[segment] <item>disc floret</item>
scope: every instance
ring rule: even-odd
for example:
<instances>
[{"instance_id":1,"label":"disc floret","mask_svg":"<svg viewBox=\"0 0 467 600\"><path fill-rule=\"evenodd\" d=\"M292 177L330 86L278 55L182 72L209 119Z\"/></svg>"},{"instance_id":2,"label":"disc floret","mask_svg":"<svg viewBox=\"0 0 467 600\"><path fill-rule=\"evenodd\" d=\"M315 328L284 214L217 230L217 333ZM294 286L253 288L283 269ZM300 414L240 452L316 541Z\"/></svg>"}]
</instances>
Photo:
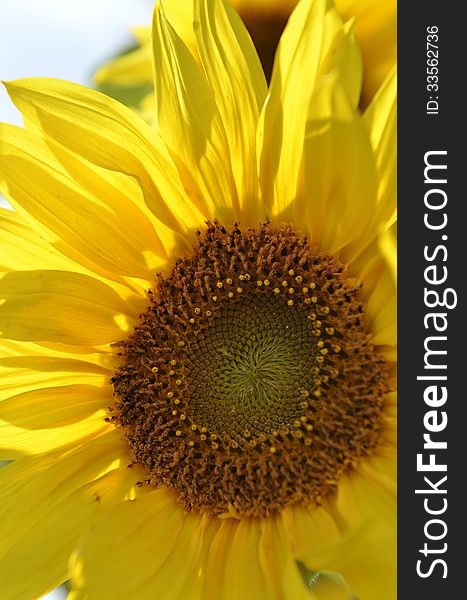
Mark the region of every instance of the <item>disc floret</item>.
<instances>
[{"instance_id":1,"label":"disc floret","mask_svg":"<svg viewBox=\"0 0 467 600\"><path fill-rule=\"evenodd\" d=\"M218 223L210 223L191 255L178 259L169 276L157 275L155 289L149 293L149 305L129 339L119 344L122 363L113 380L117 401L110 418L125 430L134 461L146 467L150 483L171 487L187 510L205 511L215 516L230 510L241 516L263 516L296 502L317 502L334 489L341 475L373 450L379 440L383 399L387 389L385 361L376 351L363 327L363 305L358 298L358 289L347 280L345 267L337 258L320 252L290 225L278 229L269 224L245 231L236 226L228 230Z\"/></svg>"}]
</instances>

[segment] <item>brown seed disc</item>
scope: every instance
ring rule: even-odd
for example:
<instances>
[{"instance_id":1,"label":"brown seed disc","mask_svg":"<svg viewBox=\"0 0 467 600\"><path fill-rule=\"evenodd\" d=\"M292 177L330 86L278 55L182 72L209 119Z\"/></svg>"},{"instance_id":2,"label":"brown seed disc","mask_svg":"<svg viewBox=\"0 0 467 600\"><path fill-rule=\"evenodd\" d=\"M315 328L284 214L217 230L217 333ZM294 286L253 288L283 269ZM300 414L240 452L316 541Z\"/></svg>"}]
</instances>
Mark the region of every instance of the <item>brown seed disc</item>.
<instances>
[{"instance_id":1,"label":"brown seed disc","mask_svg":"<svg viewBox=\"0 0 467 600\"><path fill-rule=\"evenodd\" d=\"M242 232L236 225L229 231L217 223L211 223L190 256L179 259L169 276L157 276L155 288L149 295L149 305L129 339L118 344L121 364L112 380L117 400L109 418L124 429L134 462L146 466L149 483L172 488L185 508L217 515L230 510L242 517L267 515L295 502L316 502L333 491L341 475L373 451L380 438L383 399L388 389L386 363L376 352L362 324L363 307L356 288L346 279L345 266L335 257L321 253L290 225L278 229L268 224Z\"/></svg>"}]
</instances>

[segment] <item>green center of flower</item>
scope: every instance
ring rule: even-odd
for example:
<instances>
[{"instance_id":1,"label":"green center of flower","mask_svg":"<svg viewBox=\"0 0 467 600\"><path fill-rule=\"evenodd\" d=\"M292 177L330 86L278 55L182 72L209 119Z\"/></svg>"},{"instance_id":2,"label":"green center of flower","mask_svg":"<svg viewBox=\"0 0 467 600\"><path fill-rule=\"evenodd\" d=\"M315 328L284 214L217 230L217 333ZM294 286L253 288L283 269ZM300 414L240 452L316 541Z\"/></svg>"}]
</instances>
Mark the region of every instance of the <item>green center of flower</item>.
<instances>
[{"instance_id":1,"label":"green center of flower","mask_svg":"<svg viewBox=\"0 0 467 600\"><path fill-rule=\"evenodd\" d=\"M333 491L340 477L374 449L380 438L383 398L388 389L385 361L375 350L362 324L363 305L357 300L357 289L346 279L344 266L334 257L320 253L290 226L278 229L268 224L243 232L236 226L229 231L213 222L190 256L179 259L168 277L158 276L148 307L129 339L119 344L122 363L113 379L117 401L109 418L125 430L133 460L146 468L150 484L171 487L185 508L217 515L230 511L242 517L267 515L295 502L316 502Z\"/></svg>"},{"instance_id":2,"label":"green center of flower","mask_svg":"<svg viewBox=\"0 0 467 600\"><path fill-rule=\"evenodd\" d=\"M284 298L265 293L258 289L223 305L208 327L200 332L185 361L186 374L193 382L186 394L188 401L188 416L197 422L202 423L210 430L241 444L245 438L273 434L304 415L302 404L304 392L315 387L313 368L318 348L305 310L291 309Z\"/></svg>"}]
</instances>

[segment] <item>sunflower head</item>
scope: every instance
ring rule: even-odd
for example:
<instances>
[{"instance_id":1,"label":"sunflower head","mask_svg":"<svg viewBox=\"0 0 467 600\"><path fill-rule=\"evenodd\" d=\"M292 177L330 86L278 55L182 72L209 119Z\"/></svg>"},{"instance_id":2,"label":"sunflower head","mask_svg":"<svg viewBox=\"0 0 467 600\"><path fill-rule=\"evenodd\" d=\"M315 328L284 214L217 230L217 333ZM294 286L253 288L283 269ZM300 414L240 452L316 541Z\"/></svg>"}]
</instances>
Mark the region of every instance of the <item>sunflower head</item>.
<instances>
[{"instance_id":1,"label":"sunflower head","mask_svg":"<svg viewBox=\"0 0 467 600\"><path fill-rule=\"evenodd\" d=\"M112 420L123 426L135 461L147 467L150 483L173 488L186 509L221 514L233 510L238 516L264 516L297 502L317 502L334 490L342 474L375 448L378 443L384 394L388 391L385 359L377 354L362 325L363 305L358 299L358 290L345 279L344 266L334 257L320 253L290 226L277 229L268 224L243 232L235 225L229 232L221 224L212 223L190 256L178 260L168 277L159 276L148 307L131 337L120 345L123 363L112 380L118 399Z\"/></svg>"},{"instance_id":2,"label":"sunflower head","mask_svg":"<svg viewBox=\"0 0 467 600\"><path fill-rule=\"evenodd\" d=\"M0 472L0 503L10 518L2 521L0 586L6 597L36 597L71 579L73 600L151 598L305 600L351 594L338 571L361 600L394 598L395 472L394 397L395 309L393 230L395 214L395 78L390 74L364 114L360 111L363 65L352 22L344 22L329 0L300 0L279 41L269 87L250 36L236 12L224 0L194 0L194 29L199 63L156 3L150 49L155 67L151 127L133 111L97 92L59 80L29 79L6 84L12 100L24 115L25 128L0 125L0 188L15 210L0 212L3 244L0 302L2 363L8 375L0 390L3 449L0 458L14 461Z\"/></svg>"}]
</instances>

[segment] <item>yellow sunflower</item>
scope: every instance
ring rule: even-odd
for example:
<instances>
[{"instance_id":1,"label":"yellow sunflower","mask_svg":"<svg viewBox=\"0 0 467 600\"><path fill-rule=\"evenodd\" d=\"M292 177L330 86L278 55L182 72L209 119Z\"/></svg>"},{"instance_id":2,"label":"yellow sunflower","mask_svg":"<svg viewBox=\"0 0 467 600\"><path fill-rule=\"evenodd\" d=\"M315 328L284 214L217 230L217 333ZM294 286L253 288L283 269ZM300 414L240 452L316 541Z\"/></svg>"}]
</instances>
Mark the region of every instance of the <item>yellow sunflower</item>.
<instances>
[{"instance_id":1,"label":"yellow sunflower","mask_svg":"<svg viewBox=\"0 0 467 600\"><path fill-rule=\"evenodd\" d=\"M223 0L195 0L195 33L201 68L155 4L153 26L157 128L151 128L130 109L97 92L59 80L29 79L6 84L9 94L24 117L25 127L0 126L0 188L16 211L1 210L2 242L0 291L1 459L13 462L0 470L0 586L3 598L33 599L69 580L71 600L180 600L296 600L349 597L349 587L360 600L392 600L395 596L395 444L394 415L395 305L393 227L395 212L395 78L390 74L363 116L358 108L363 67L352 29L326 0L302 0L294 11L280 40L269 90L252 43L239 16Z\"/></svg>"},{"instance_id":2,"label":"yellow sunflower","mask_svg":"<svg viewBox=\"0 0 467 600\"><path fill-rule=\"evenodd\" d=\"M366 107L396 62L396 46L397 4L396 0L334 0L337 11L344 21L355 19L355 34L362 53L364 77L361 92L361 107ZM153 59L151 43L151 27L140 26L132 29L138 44L136 48L104 64L95 74L95 81L102 90L123 99L126 103L138 105L144 95L149 93L153 85ZM242 18L253 40L268 80L271 74L276 47L291 12L297 4L297 0L231 0L231 4L235 7ZM172 0L167 3L166 12L177 33L186 43L196 58L198 58L197 47L192 27L193 16L192 9L192 0ZM144 115L145 108L153 100L148 98L142 103Z\"/></svg>"}]
</instances>

